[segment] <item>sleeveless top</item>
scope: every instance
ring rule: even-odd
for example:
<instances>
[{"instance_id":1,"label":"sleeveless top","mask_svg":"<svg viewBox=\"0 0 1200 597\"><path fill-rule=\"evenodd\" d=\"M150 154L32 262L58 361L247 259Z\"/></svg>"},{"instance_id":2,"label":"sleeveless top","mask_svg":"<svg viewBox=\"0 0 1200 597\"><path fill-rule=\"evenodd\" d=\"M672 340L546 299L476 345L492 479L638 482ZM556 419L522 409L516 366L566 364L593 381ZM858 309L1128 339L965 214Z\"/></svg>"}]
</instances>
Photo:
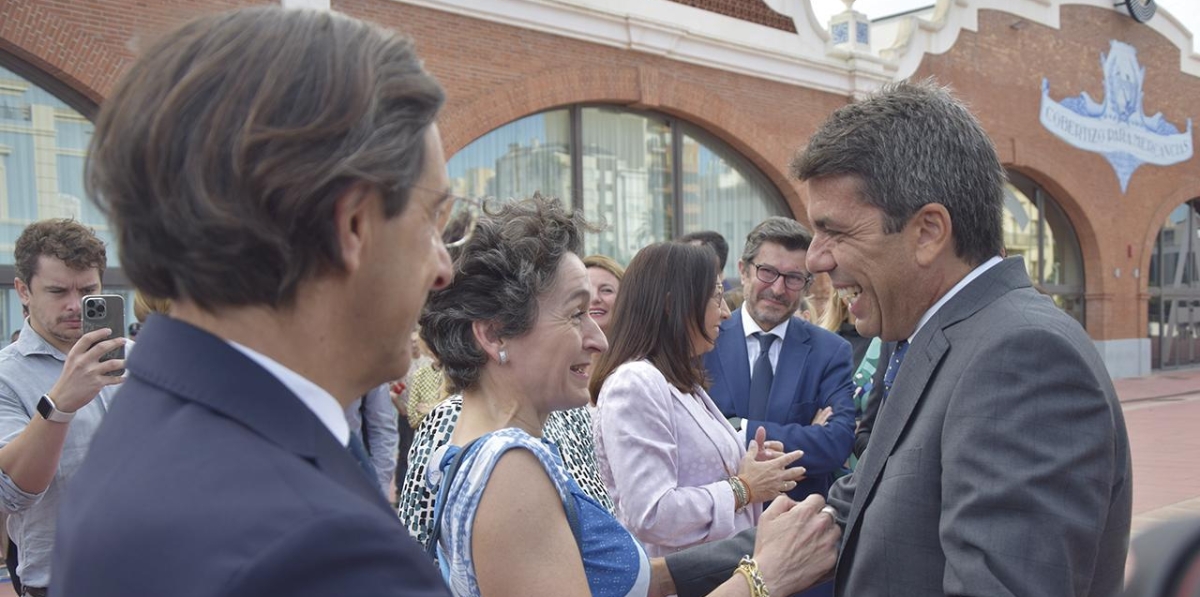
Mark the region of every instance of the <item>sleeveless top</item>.
<instances>
[{"instance_id":1,"label":"sleeveless top","mask_svg":"<svg viewBox=\"0 0 1200 597\"><path fill-rule=\"evenodd\" d=\"M474 520L483 491L497 462L506 451L516 448L529 450L535 455L554 484L562 500L574 500L578 516L580 549L585 573L592 596L608 597L643 596L648 593L650 578L649 561L642 547L607 510L584 492L566 471L555 445L532 437L520 429L508 428L484 435L466 454L446 494L438 552L444 575L453 595L457 597L480 597L471 549ZM455 447L444 455L438 467L444 470L459 450Z\"/></svg>"}]
</instances>

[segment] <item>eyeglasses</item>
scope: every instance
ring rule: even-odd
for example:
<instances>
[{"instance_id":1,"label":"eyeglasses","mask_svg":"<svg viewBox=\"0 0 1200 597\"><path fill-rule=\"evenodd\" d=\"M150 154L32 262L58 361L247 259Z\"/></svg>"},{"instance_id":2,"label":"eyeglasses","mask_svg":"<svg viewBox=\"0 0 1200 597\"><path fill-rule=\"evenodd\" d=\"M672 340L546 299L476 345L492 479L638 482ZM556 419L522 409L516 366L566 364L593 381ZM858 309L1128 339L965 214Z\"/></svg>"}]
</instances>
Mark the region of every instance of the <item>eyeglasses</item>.
<instances>
[{"instance_id":1,"label":"eyeglasses","mask_svg":"<svg viewBox=\"0 0 1200 597\"><path fill-rule=\"evenodd\" d=\"M784 285L788 290L797 291L804 291L813 283L813 275L809 273L800 274L796 273L783 274L778 270L770 266L764 265L760 265L750 262L750 264L756 268L756 276L758 280L766 284L773 284L782 275L784 279Z\"/></svg>"},{"instance_id":2,"label":"eyeglasses","mask_svg":"<svg viewBox=\"0 0 1200 597\"><path fill-rule=\"evenodd\" d=\"M448 194L447 199L437 215L437 224L441 232L441 240L447 248L461 247L469 241L476 227L483 204L483 200Z\"/></svg>"},{"instance_id":3,"label":"eyeglasses","mask_svg":"<svg viewBox=\"0 0 1200 597\"><path fill-rule=\"evenodd\" d=\"M715 304L719 305L725 303L724 289L724 285L721 283L717 283L714 288L714 293L711 298Z\"/></svg>"}]
</instances>

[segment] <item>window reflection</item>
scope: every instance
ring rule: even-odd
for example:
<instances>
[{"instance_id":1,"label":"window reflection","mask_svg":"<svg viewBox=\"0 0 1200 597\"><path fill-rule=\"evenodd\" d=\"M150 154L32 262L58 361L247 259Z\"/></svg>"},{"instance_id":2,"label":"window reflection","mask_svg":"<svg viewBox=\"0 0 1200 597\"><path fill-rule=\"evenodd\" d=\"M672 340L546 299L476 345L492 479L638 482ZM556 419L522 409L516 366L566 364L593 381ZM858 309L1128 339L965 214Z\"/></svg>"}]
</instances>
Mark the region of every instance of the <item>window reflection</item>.
<instances>
[{"instance_id":1,"label":"window reflection","mask_svg":"<svg viewBox=\"0 0 1200 597\"><path fill-rule=\"evenodd\" d=\"M1041 187L1025 176L1010 170L1004 193L1003 239L1008 256L1022 256L1031 279L1040 291L1050 296L1058 306L1081 323L1085 323L1083 264L1079 244L1069 220L1053 198Z\"/></svg>"},{"instance_id":2,"label":"window reflection","mask_svg":"<svg viewBox=\"0 0 1200 597\"><path fill-rule=\"evenodd\" d=\"M756 225L772 215L788 214L781 199L767 180L746 162L745 158L716 142L701 131L688 127L683 146L682 225L684 234L705 230L717 230L722 232L730 246L730 256L724 274L727 278L738 279L737 263L746 236Z\"/></svg>"},{"instance_id":3,"label":"window reflection","mask_svg":"<svg viewBox=\"0 0 1200 597\"><path fill-rule=\"evenodd\" d=\"M487 196L505 199L531 196L535 191L565 199L571 196L570 116L568 110L555 110L532 116L510 123L490 132L461 150L447 163L453 194L472 197Z\"/></svg>"},{"instance_id":4,"label":"window reflection","mask_svg":"<svg viewBox=\"0 0 1200 597\"><path fill-rule=\"evenodd\" d=\"M538 192L571 202L593 220L603 220L608 226L603 232L585 236L585 252L606 254L626 264L640 247L698 230L716 230L726 237L732 252L725 274L736 278L737 254L749 229L770 215L791 215L779 192L750 162L720 141L694 126L662 115L610 106L577 106L540 113L504 125L463 148L447 162L454 193L471 196L487 195L504 199L526 197Z\"/></svg>"},{"instance_id":5,"label":"window reflection","mask_svg":"<svg viewBox=\"0 0 1200 597\"><path fill-rule=\"evenodd\" d=\"M608 226L601 233L585 238L586 252L605 254L626 264L641 247L670 237L674 226L672 216L672 136L669 122L611 108L583 108L582 113L582 194L584 214L594 220L602 219Z\"/></svg>"},{"instance_id":6,"label":"window reflection","mask_svg":"<svg viewBox=\"0 0 1200 597\"><path fill-rule=\"evenodd\" d=\"M64 217L77 219L96 230L97 234L110 248L115 246L105 218L85 197L83 181L84 164L93 126L86 118L50 93L11 71L0 67L0 265L13 265L13 245L25 226L36 220ZM120 261L114 248L108 251L108 266L115 269Z\"/></svg>"},{"instance_id":7,"label":"window reflection","mask_svg":"<svg viewBox=\"0 0 1200 597\"><path fill-rule=\"evenodd\" d=\"M1149 272L1149 335L1151 339L1151 356L1153 367L1165 368L1200 363L1200 274L1197 263L1200 256L1200 199L1194 199L1178 207L1170 213L1159 232L1154 251L1151 256Z\"/></svg>"}]
</instances>

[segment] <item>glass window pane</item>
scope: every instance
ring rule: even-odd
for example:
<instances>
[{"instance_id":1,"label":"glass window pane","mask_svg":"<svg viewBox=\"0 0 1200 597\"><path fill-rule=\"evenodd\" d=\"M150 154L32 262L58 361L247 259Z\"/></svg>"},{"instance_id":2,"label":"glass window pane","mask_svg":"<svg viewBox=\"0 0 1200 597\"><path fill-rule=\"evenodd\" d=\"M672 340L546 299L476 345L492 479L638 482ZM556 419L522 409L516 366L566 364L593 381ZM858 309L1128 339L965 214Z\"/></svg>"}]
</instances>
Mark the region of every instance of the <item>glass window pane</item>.
<instances>
[{"instance_id":1,"label":"glass window pane","mask_svg":"<svg viewBox=\"0 0 1200 597\"><path fill-rule=\"evenodd\" d=\"M1072 225L1053 197L1039 185L1020 173L1010 171L1004 191L1003 238L1008 256L1023 255L1031 279L1040 290L1050 295L1058 306L1081 323L1085 323L1084 276L1082 253Z\"/></svg>"},{"instance_id":2,"label":"glass window pane","mask_svg":"<svg viewBox=\"0 0 1200 597\"><path fill-rule=\"evenodd\" d=\"M94 126L80 114L35 84L4 68L0 68L0 82L6 91L0 94L0 264L13 264L13 245L25 226L36 220L60 217L74 218L95 229L98 235L108 246L108 267L117 268L119 263L116 247L105 219L86 198L83 188L83 177L86 152Z\"/></svg>"},{"instance_id":3,"label":"glass window pane","mask_svg":"<svg viewBox=\"0 0 1200 597\"><path fill-rule=\"evenodd\" d=\"M671 128L668 120L607 107L581 109L582 127L582 197L585 216L595 221L602 219L608 225L603 232L587 236L585 253L601 253L626 264L642 246L672 238L672 199Z\"/></svg>"},{"instance_id":4,"label":"glass window pane","mask_svg":"<svg viewBox=\"0 0 1200 597\"><path fill-rule=\"evenodd\" d=\"M1054 201L1042 193L1045 222L1043 247L1049 260L1043 272L1044 284L1083 288L1083 265L1081 251L1072 227L1066 216Z\"/></svg>"},{"instance_id":5,"label":"glass window pane","mask_svg":"<svg viewBox=\"0 0 1200 597\"><path fill-rule=\"evenodd\" d=\"M456 153L447 163L453 193L465 196L486 196L504 199L530 197L536 192L562 199L566 204L571 204L570 123L569 109L546 112L523 118L493 130Z\"/></svg>"},{"instance_id":6,"label":"glass window pane","mask_svg":"<svg viewBox=\"0 0 1200 597\"><path fill-rule=\"evenodd\" d=\"M754 227L768 217L775 215L790 216L778 191L745 159L709 136L689 128L683 136L682 163L682 230L684 234L705 230L717 231L725 237L731 252L723 275L736 281L738 277L737 263L747 235Z\"/></svg>"},{"instance_id":7,"label":"glass window pane","mask_svg":"<svg viewBox=\"0 0 1200 597\"><path fill-rule=\"evenodd\" d=\"M1039 231L1041 227L1040 214L1032 200L1024 191L1010 183L1006 183L1004 195L1004 218L1003 222L1004 242L1008 256L1024 256L1027 272L1035 283L1040 283L1039 272L1043 266L1041 247L1039 240Z\"/></svg>"},{"instance_id":8,"label":"glass window pane","mask_svg":"<svg viewBox=\"0 0 1200 597\"><path fill-rule=\"evenodd\" d=\"M1167 292L1191 288L1200 288L1200 280L1197 280L1196 263L1197 253L1200 249L1200 239L1194 238L1200 226L1200 215L1196 214L1200 206L1200 200L1193 200L1172 211L1160 230L1152 259L1152 268L1150 286L1160 288Z\"/></svg>"}]
</instances>

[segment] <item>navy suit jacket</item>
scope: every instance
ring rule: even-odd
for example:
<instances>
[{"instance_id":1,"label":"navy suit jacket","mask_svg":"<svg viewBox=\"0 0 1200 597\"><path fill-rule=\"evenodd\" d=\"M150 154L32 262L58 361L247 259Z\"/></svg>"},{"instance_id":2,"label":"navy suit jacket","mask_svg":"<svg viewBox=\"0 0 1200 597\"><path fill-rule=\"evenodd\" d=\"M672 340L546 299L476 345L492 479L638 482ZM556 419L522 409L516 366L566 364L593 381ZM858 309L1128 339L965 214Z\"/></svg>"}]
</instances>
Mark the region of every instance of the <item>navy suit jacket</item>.
<instances>
[{"instance_id":1,"label":"navy suit jacket","mask_svg":"<svg viewBox=\"0 0 1200 597\"><path fill-rule=\"evenodd\" d=\"M725 415L746 418L746 436L751 442L758 427L765 427L768 440L782 441L787 451L804 450L804 455L798 462L807 469L806 476L788 495L797 501L815 492L826 496L833 481L833 474L843 467L852 449L854 440L855 410L853 402L852 360L850 344L837 335L795 317L791 318L775 371L765 421L749 419L750 368L740 308L723 322L715 348L705 356L705 365L712 382L709 394ZM828 406L833 406L833 415L824 426L812 426L811 422L817 411Z\"/></svg>"},{"instance_id":2,"label":"navy suit jacket","mask_svg":"<svg viewBox=\"0 0 1200 597\"><path fill-rule=\"evenodd\" d=\"M437 571L418 544L410 538L374 483L313 413L275 377L216 336L177 320L154 316L143 329L126 365L130 374L93 441L87 459L70 484L59 518L51 594L102 597L168 595L175 597L210 596L449 595Z\"/></svg>"}]
</instances>

